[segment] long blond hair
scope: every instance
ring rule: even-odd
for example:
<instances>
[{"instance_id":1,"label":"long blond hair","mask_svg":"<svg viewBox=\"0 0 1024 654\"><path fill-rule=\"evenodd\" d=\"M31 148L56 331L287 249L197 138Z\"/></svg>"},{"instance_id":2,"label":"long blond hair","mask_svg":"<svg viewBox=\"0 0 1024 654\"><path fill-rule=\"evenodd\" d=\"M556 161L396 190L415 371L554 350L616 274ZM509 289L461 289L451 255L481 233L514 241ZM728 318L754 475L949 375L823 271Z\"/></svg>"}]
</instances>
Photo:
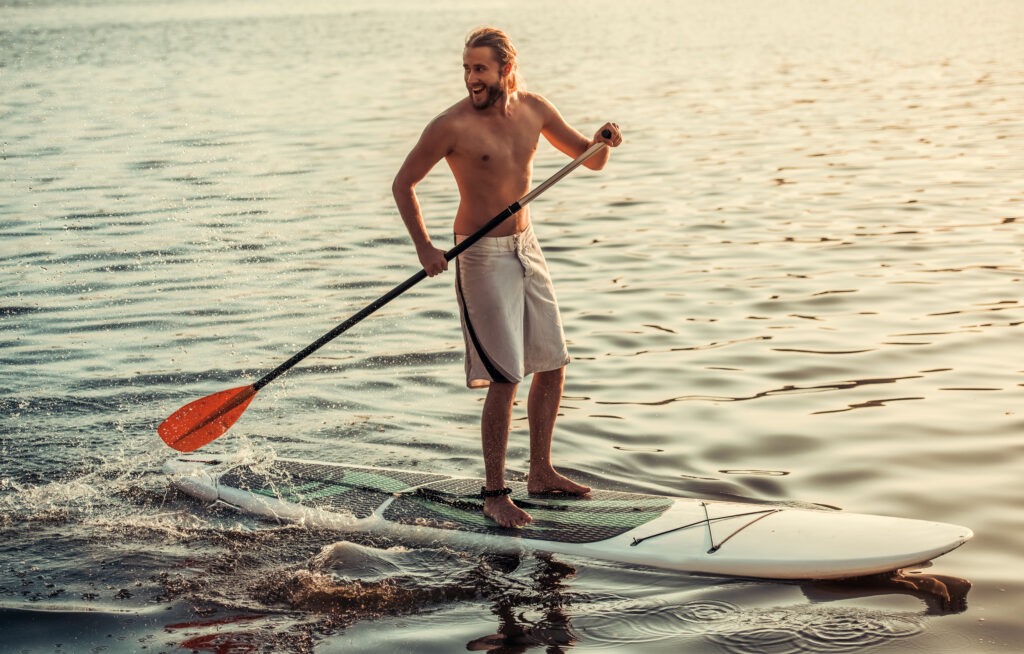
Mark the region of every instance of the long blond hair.
<instances>
[{"instance_id":1,"label":"long blond hair","mask_svg":"<svg viewBox=\"0 0 1024 654\"><path fill-rule=\"evenodd\" d=\"M501 71L506 93L510 94L523 89L524 85L518 71L517 51L508 36L502 31L492 27L482 27L475 30L467 36L465 48L490 47ZM511 63L511 68L507 76L504 75L505 66Z\"/></svg>"}]
</instances>

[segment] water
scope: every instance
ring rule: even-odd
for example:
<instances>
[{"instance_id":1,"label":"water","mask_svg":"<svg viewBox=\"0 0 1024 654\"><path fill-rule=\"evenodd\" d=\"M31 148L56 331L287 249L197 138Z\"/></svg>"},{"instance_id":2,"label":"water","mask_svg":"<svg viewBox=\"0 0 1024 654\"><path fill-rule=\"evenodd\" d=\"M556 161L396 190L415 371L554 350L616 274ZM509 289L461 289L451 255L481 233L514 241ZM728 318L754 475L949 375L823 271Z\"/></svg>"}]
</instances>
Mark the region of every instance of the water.
<instances>
[{"instance_id":1,"label":"water","mask_svg":"<svg viewBox=\"0 0 1024 654\"><path fill-rule=\"evenodd\" d=\"M1019 344L1022 323L1024 11L1017 2L693 2L437 3L105 2L6 2L0 9L0 621L8 651L501 651L772 652L1019 651L1024 577L1018 539L1024 525L1018 474L1024 455ZM525 80L586 133L614 119L628 140L601 174L578 170L533 205L535 225L552 268L573 356L553 453L565 471L595 487L685 495L826 503L851 510L968 524L977 538L925 571L863 584L785 584L693 577L572 558L506 557L422 547L262 522L173 493L158 470L170 451L156 438L155 425L187 401L255 379L415 271L415 256L390 198L391 178L428 119L462 96L460 39L479 24L498 24L518 41ZM461 339L450 277L421 284L266 388L231 432L204 450L260 460L283 456L480 476L477 423L483 395L463 389ZM444 240L458 197L443 163L418 189L434 238ZM524 405L518 405L509 452L509 475L522 478L527 455ZM534 170L538 182L566 161L543 143Z\"/></svg>"}]
</instances>

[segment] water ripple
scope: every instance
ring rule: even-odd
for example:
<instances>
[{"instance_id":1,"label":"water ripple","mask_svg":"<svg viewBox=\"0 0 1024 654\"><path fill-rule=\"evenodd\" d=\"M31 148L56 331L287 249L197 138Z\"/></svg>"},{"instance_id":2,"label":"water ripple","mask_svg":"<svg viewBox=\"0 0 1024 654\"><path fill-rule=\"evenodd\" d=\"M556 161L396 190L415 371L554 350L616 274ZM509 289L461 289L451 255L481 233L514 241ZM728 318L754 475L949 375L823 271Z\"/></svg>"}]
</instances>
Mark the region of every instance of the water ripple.
<instances>
[{"instance_id":1,"label":"water ripple","mask_svg":"<svg viewBox=\"0 0 1024 654\"><path fill-rule=\"evenodd\" d=\"M861 651L865 648L917 635L923 631L925 625L919 616L907 614L895 614L859 609L787 607L765 610L757 610L738 613L725 629L718 629L708 635L708 639L722 646L726 651L741 654L756 652L766 654L797 654L809 652L836 654Z\"/></svg>"},{"instance_id":2,"label":"water ripple","mask_svg":"<svg viewBox=\"0 0 1024 654\"><path fill-rule=\"evenodd\" d=\"M917 375L911 376L888 378L864 379L811 386L803 386L787 385L783 387L760 392L747 396L732 397L722 396L689 395L654 401L616 401L610 400L596 401L595 404L620 405L660 406L678 402L691 401L722 402L737 402L746 401L781 395L829 392L829 391L848 390L864 386L896 383L900 381L921 378Z\"/></svg>"},{"instance_id":3,"label":"water ripple","mask_svg":"<svg viewBox=\"0 0 1024 654\"><path fill-rule=\"evenodd\" d=\"M652 605L640 603L630 603L608 606L597 612L590 612L573 621L579 631L586 636L587 641L604 646L620 646L672 639L685 635L708 633L716 628L716 623L733 620L739 611L738 607L728 602L715 600L696 600L679 605Z\"/></svg>"}]
</instances>

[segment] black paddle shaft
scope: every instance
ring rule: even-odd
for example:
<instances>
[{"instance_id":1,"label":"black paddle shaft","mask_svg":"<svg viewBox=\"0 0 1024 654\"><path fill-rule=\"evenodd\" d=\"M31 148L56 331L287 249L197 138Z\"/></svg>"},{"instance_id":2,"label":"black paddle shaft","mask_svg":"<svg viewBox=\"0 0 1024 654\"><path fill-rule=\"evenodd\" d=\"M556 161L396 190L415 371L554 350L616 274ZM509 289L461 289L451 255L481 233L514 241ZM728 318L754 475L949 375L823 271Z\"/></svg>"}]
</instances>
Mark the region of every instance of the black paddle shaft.
<instances>
[{"instance_id":1,"label":"black paddle shaft","mask_svg":"<svg viewBox=\"0 0 1024 654\"><path fill-rule=\"evenodd\" d=\"M253 384L254 391L258 391L318 349L373 313L427 277L426 271L422 269L338 325ZM473 234L445 253L445 260L451 261L504 221L518 212L524 206L580 165L598 151L605 147L605 143L595 143L581 155L549 178L528 194L499 213ZM605 138L611 138L611 132L603 129L602 134Z\"/></svg>"}]
</instances>

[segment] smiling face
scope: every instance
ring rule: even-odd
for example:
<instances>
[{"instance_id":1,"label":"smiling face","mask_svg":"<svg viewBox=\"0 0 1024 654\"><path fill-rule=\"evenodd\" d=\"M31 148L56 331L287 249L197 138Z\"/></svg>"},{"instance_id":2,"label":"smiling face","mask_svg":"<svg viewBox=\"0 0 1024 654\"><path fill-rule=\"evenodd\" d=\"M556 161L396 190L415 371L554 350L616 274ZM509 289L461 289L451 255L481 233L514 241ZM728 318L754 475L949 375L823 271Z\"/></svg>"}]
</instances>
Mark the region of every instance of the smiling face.
<instances>
[{"instance_id":1,"label":"smiling face","mask_svg":"<svg viewBox=\"0 0 1024 654\"><path fill-rule=\"evenodd\" d=\"M497 60L492 49L488 47L467 47L464 51L464 78L471 102L474 108L478 110L485 110L504 98L506 94L505 74Z\"/></svg>"}]
</instances>

